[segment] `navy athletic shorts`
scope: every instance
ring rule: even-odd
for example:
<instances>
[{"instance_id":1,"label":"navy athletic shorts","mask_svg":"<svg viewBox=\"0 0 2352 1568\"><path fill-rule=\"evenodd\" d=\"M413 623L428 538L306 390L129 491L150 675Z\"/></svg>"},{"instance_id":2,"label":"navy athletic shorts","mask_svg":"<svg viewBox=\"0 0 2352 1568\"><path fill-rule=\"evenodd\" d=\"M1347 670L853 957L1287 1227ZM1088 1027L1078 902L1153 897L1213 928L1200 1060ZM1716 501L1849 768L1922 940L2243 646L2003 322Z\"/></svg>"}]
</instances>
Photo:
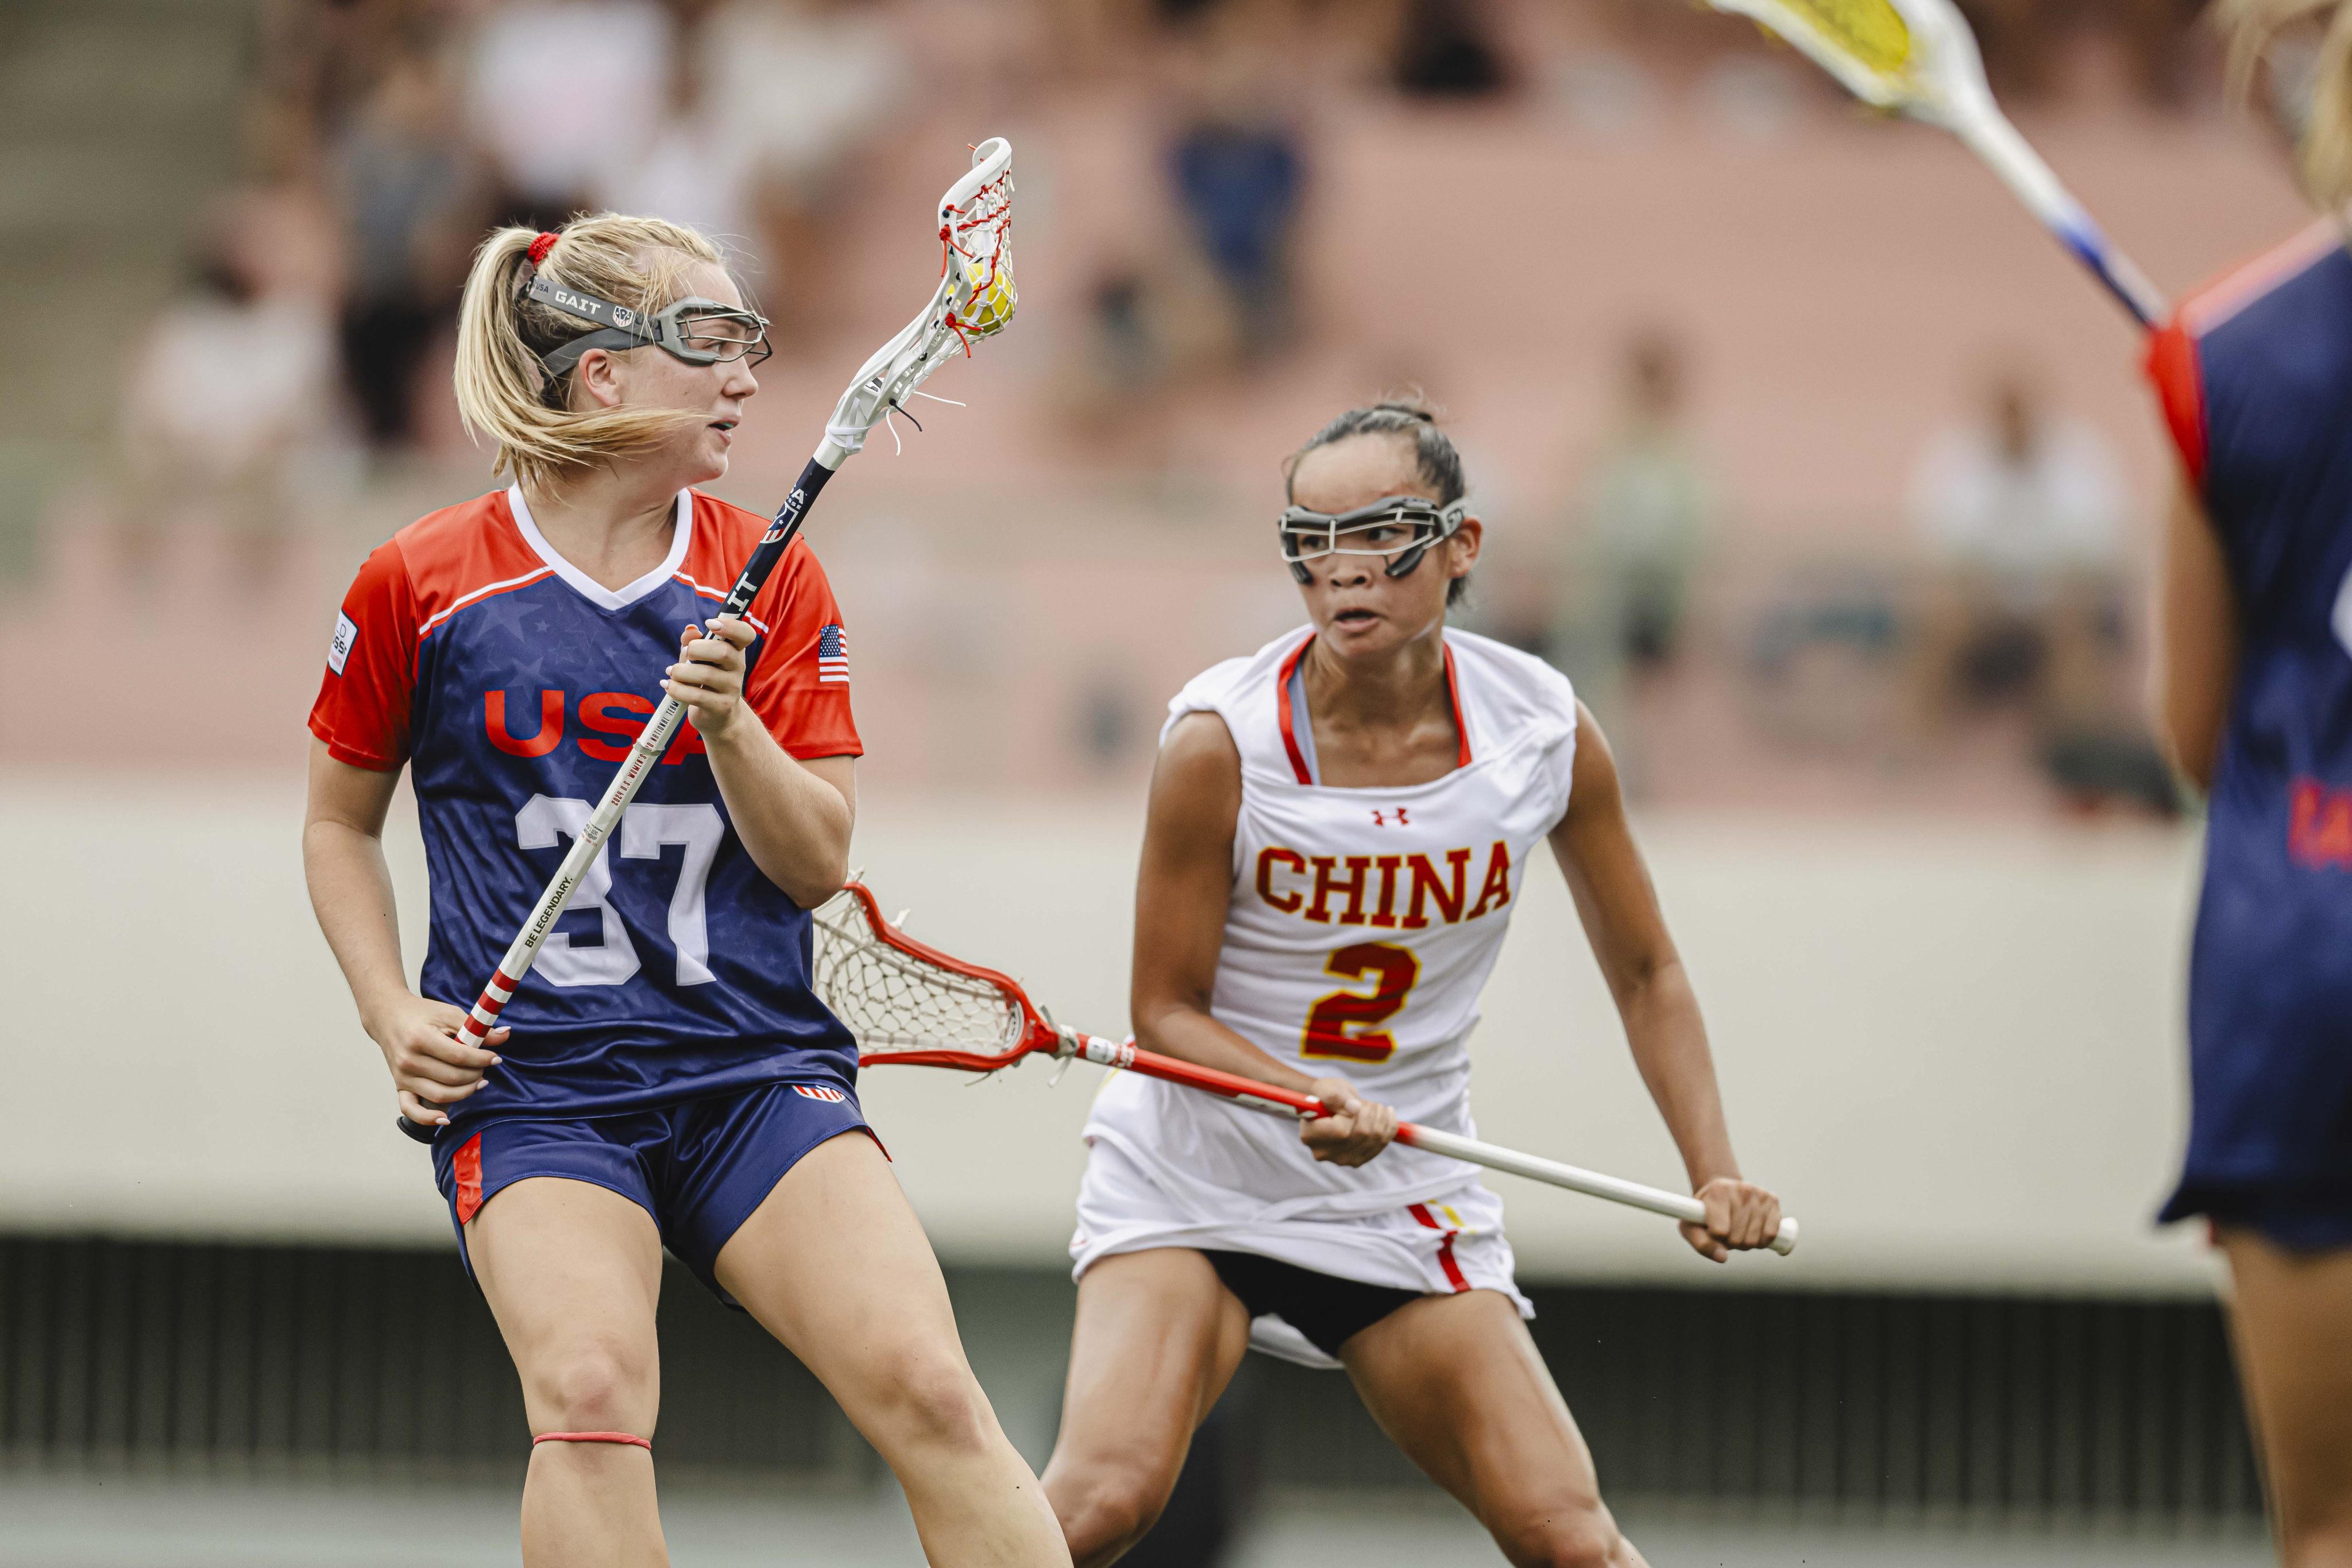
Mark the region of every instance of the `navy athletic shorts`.
<instances>
[{"instance_id":1,"label":"navy athletic shorts","mask_svg":"<svg viewBox=\"0 0 2352 1568\"><path fill-rule=\"evenodd\" d=\"M2352 1184L2338 1179L2315 1183L2232 1185L2184 1184L2160 1216L2167 1221L2203 1215L2219 1227L2243 1227L2257 1232L2284 1249L2306 1254L2352 1249Z\"/></svg>"},{"instance_id":2,"label":"navy athletic shorts","mask_svg":"<svg viewBox=\"0 0 2352 1568\"><path fill-rule=\"evenodd\" d=\"M832 1083L775 1083L635 1112L582 1119L510 1119L488 1122L456 1147L433 1146L436 1182L450 1208L464 1261L467 1222L508 1184L532 1177L562 1177L604 1186L638 1204L654 1218L664 1244L728 1305L738 1305L714 1278L715 1260L723 1247L797 1162L820 1144L850 1131L870 1132L854 1095Z\"/></svg>"}]
</instances>

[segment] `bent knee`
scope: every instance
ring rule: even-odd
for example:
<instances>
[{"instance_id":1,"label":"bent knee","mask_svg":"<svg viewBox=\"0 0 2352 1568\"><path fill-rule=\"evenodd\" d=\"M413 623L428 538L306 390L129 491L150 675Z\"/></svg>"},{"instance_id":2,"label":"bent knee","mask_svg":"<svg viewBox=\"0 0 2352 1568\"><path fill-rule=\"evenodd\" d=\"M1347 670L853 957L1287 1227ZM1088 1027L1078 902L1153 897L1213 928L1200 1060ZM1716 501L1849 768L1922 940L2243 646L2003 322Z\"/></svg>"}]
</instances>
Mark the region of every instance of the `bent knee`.
<instances>
[{"instance_id":1,"label":"bent knee","mask_svg":"<svg viewBox=\"0 0 2352 1568\"><path fill-rule=\"evenodd\" d=\"M868 1414L866 1436L887 1454L900 1448L962 1453L979 1451L998 1440L997 1424L983 1393L967 1367L945 1362L924 1362L900 1369L884 1381L875 1394Z\"/></svg>"},{"instance_id":2,"label":"bent knee","mask_svg":"<svg viewBox=\"0 0 2352 1568\"><path fill-rule=\"evenodd\" d=\"M650 1357L618 1344L593 1343L563 1352L534 1371L530 1380L536 1416L544 1422L546 1431L625 1431L650 1437L656 1400L654 1366Z\"/></svg>"},{"instance_id":3,"label":"bent knee","mask_svg":"<svg viewBox=\"0 0 2352 1568\"><path fill-rule=\"evenodd\" d=\"M1151 1465L1098 1461L1070 1469L1049 1466L1045 1486L1076 1568L1110 1563L1139 1542L1159 1521L1173 1490L1173 1477L1159 1475Z\"/></svg>"},{"instance_id":4,"label":"bent knee","mask_svg":"<svg viewBox=\"0 0 2352 1568\"><path fill-rule=\"evenodd\" d=\"M1630 1550L1607 1510L1596 1504L1529 1513L1495 1531L1496 1542L1515 1568L1617 1568L1630 1561Z\"/></svg>"}]
</instances>

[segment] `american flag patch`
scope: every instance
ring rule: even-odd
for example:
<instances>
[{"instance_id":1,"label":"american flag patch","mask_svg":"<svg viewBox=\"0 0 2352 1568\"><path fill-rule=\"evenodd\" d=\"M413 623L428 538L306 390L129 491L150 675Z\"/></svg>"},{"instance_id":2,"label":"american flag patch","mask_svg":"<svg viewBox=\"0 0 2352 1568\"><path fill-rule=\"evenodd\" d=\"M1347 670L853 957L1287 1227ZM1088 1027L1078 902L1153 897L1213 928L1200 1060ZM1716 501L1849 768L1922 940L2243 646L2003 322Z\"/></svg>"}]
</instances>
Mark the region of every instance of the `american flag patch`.
<instances>
[{"instance_id":1,"label":"american flag patch","mask_svg":"<svg viewBox=\"0 0 2352 1568\"><path fill-rule=\"evenodd\" d=\"M848 1098L843 1090L830 1087L795 1084L791 1086L795 1093L809 1099L832 1103L845 1103Z\"/></svg>"},{"instance_id":2,"label":"american flag patch","mask_svg":"<svg viewBox=\"0 0 2352 1568\"><path fill-rule=\"evenodd\" d=\"M850 679L845 629L838 624L827 624L821 628L817 652L819 682L848 683Z\"/></svg>"}]
</instances>

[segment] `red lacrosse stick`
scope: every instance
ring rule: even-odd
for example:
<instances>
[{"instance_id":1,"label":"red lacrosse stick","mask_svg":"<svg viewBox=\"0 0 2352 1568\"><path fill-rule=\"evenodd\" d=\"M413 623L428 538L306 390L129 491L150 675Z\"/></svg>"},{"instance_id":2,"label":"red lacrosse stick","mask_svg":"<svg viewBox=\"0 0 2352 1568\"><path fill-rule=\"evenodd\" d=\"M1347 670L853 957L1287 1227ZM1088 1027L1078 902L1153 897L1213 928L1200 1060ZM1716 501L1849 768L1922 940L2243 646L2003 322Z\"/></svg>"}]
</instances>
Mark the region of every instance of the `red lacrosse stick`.
<instances>
[{"instance_id":1,"label":"red lacrosse stick","mask_svg":"<svg viewBox=\"0 0 2352 1568\"><path fill-rule=\"evenodd\" d=\"M1019 984L999 972L963 962L911 938L885 918L868 888L855 880L814 913L815 955L813 988L857 1038L861 1066L903 1064L995 1071L1034 1053L1131 1070L1279 1115L1307 1120L1328 1113L1320 1100L1056 1025L1032 1003ZM1706 1223L1699 1200L1407 1121L1395 1134L1400 1143L1696 1224ZM1794 1249L1800 1227L1786 1216L1769 1247L1781 1255Z\"/></svg>"}]
</instances>

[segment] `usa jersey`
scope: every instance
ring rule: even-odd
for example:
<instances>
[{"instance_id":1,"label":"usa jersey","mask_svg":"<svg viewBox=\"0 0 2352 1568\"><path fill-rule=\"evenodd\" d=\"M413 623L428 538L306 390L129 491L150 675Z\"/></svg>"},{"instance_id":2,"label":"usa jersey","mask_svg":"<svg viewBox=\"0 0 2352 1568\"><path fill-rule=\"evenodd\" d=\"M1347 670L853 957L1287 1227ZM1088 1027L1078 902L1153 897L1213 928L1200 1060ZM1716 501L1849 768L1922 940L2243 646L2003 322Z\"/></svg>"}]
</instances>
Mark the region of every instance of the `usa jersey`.
<instances>
[{"instance_id":1,"label":"usa jersey","mask_svg":"<svg viewBox=\"0 0 2352 1568\"><path fill-rule=\"evenodd\" d=\"M343 603L310 728L339 761L379 772L410 767L430 869L430 940L419 987L425 996L469 1006L522 924L656 704L687 624L707 625L768 525L768 520L690 490L678 494L671 550L659 566L618 591L595 584L546 542L517 487L434 513L404 529L366 560ZM505 1116L562 1117L624 1112L785 1079L854 1084L856 1052L851 1037L810 992L811 918L756 867L735 832L699 736L688 721L646 780L499 1020L512 1030L483 1087L451 1109L454 1128ZM756 629L744 700L789 753L802 759L861 752L849 700L846 637L827 581L805 542L788 551L744 618Z\"/></svg>"},{"instance_id":2,"label":"usa jersey","mask_svg":"<svg viewBox=\"0 0 2352 1568\"><path fill-rule=\"evenodd\" d=\"M1471 1135L1469 1043L1483 987L1498 956L1532 852L1567 812L1576 739L1576 701L1568 679L1538 660L1482 637L1445 632L1445 668L1462 743L1457 767L1435 781L1407 786L1333 787L1318 783L1300 663L1312 634L1302 630L1198 677L1172 702L1171 724L1197 710L1220 716L1241 754L1242 797L1234 831L1231 894L1211 1002L1211 1015L1275 1058L1312 1077L1341 1076L1409 1121ZM1476 1184L1470 1166L1399 1145L1357 1169L1315 1162L1286 1122L1129 1073L1116 1078L1098 1097L1086 1133L1116 1141L1168 1183L1197 1190L1203 1205L1238 1218L1276 1210L1292 1217L1346 1217L1397 1209Z\"/></svg>"},{"instance_id":3,"label":"usa jersey","mask_svg":"<svg viewBox=\"0 0 2352 1568\"><path fill-rule=\"evenodd\" d=\"M2167 1215L2203 1212L2227 1190L2352 1183L2352 263L2339 229L2326 224L2189 300L2151 345L2149 365L2189 478L2202 498L2226 562L2240 621L2240 654L2210 806L2204 883L2192 950L2189 1016L2194 1104L2185 1176Z\"/></svg>"}]
</instances>

